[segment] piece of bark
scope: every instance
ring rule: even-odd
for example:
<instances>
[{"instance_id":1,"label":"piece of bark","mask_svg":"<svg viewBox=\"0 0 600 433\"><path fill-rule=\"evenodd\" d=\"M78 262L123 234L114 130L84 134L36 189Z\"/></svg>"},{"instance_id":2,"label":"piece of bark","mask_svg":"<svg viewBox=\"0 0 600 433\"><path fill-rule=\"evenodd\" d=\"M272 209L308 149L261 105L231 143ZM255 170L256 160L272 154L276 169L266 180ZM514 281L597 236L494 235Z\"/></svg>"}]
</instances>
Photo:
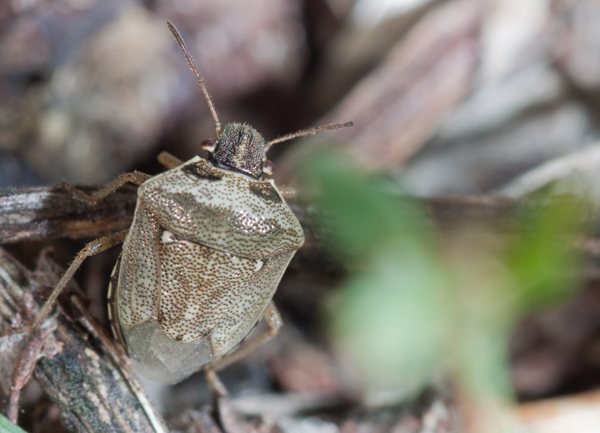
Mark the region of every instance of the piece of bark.
<instances>
[{"instance_id":1,"label":"piece of bark","mask_svg":"<svg viewBox=\"0 0 600 433\"><path fill-rule=\"evenodd\" d=\"M70 314L79 316L74 322L61 315L49 318L42 326L41 330L31 335L19 334L0 339L0 369L3 373L0 378L0 388L5 391L10 389L12 376L5 373L14 369L16 360L34 363L33 374L48 396L60 408L63 421L71 432L131 432L166 433L167 429L141 392L138 384L122 366L122 362L108 341L83 314L77 306ZM25 294L33 294L54 285L62 272L45 253L40 257L36 271L28 271L6 252L0 248L0 313L0 321L2 329L28 321L38 308L25 308L23 301ZM23 348L31 349L30 339L40 338L44 338L43 349L21 352Z\"/></svg>"},{"instance_id":2,"label":"piece of bark","mask_svg":"<svg viewBox=\"0 0 600 433\"><path fill-rule=\"evenodd\" d=\"M71 192L60 187L49 187L14 189L0 191L0 244L12 243L27 240L33 240L57 238L97 238L128 227L132 219L136 198L136 189L125 187L110 195L99 206L91 206L75 198ZM85 192L91 192L97 188L80 188Z\"/></svg>"}]
</instances>

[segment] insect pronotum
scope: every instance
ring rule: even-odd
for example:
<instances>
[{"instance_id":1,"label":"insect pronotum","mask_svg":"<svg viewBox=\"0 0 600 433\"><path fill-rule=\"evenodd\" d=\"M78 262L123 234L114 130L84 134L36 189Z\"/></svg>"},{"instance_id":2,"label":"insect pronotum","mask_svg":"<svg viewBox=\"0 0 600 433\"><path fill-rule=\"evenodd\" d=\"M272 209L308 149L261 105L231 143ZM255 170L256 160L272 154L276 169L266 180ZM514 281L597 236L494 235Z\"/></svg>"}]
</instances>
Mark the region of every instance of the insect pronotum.
<instances>
[{"instance_id":1,"label":"insect pronotum","mask_svg":"<svg viewBox=\"0 0 600 433\"><path fill-rule=\"evenodd\" d=\"M209 153L207 161L197 156L185 162L163 151L157 159L169 170L154 177L139 172L125 173L90 196L69 186L73 194L91 204L96 204L127 182L139 185L137 203L133 221L129 229L92 241L79 252L32 323L21 328L4 331L3 335L37 329L51 311L57 297L85 259L122 242L122 252L114 268L109 289L109 316L115 337L124 344L138 374L158 382L175 383L201 369L205 370L214 390L225 393L213 372L235 361L277 334L282 321L271 299L287 266L304 241L303 229L272 180L263 177L272 174L273 165L265 156L271 145L295 138L352 125L352 123L331 124L294 133L266 142L254 128L246 124L230 123L222 129L216 110L193 60L176 28L169 22L169 27L197 79L215 122L216 140L205 140L201 147ZM239 347L262 316L270 327L264 335Z\"/></svg>"}]
</instances>

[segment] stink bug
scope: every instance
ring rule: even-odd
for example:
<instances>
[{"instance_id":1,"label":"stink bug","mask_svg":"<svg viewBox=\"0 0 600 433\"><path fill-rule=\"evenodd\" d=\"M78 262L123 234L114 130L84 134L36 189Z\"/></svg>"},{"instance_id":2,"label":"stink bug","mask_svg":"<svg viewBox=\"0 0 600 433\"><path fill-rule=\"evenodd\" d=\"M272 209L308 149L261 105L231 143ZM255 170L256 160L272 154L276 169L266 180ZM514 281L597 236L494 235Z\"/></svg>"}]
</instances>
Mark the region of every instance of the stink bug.
<instances>
[{"instance_id":1,"label":"stink bug","mask_svg":"<svg viewBox=\"0 0 600 433\"><path fill-rule=\"evenodd\" d=\"M80 251L32 323L25 327L8 331L4 334L36 329L48 315L59 294L85 259L122 242L122 252L114 269L109 289L109 316L115 337L123 343L138 373L156 382L175 383L204 368L214 388L222 392L213 371L238 359L257 346L275 335L281 325L279 314L271 300L282 276L294 254L304 243L303 229L272 180L263 177L272 174L272 163L266 159L266 153L273 144L322 131L351 126L351 123L327 125L290 134L268 142L253 128L245 124L231 123L222 128L212 101L181 36L172 24L167 23L196 77L215 121L216 140L205 140L201 147L209 153L208 160L195 157L183 163L170 154L162 153L158 160L169 169L154 177L138 172L126 173L90 196L69 186L74 195L91 204L97 203L126 183L140 184L134 219L129 229L92 241ZM245 345L240 345L263 315L270 327L265 335Z\"/></svg>"}]
</instances>

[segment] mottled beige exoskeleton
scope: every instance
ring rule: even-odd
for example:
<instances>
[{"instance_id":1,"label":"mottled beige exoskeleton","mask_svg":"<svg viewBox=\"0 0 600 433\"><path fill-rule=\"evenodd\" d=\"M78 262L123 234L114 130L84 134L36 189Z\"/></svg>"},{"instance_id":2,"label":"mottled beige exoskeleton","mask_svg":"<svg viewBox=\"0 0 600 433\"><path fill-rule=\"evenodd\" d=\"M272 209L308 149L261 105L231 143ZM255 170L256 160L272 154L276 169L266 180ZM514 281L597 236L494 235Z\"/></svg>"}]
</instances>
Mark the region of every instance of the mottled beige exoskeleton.
<instances>
[{"instance_id":1,"label":"mottled beige exoskeleton","mask_svg":"<svg viewBox=\"0 0 600 433\"><path fill-rule=\"evenodd\" d=\"M110 309L116 332L125 342L131 357L138 365L137 369L149 378L163 382L178 381L204 366L228 354L247 336L267 307L291 258L304 241L303 231L299 223L271 181L218 166L196 157L179 166L144 182L138 190L138 204L110 290ZM234 136L241 141L236 144L263 145L264 141L253 129L245 125L229 124L220 137ZM223 144L217 138L217 149Z\"/></svg>"},{"instance_id":2,"label":"mottled beige exoskeleton","mask_svg":"<svg viewBox=\"0 0 600 433\"><path fill-rule=\"evenodd\" d=\"M272 180L265 180L263 175L272 173L272 164L265 156L271 145L297 137L351 125L351 123L328 125L295 133L268 142L250 125L230 123L223 130L204 84L177 30L168 22L170 28L196 76L215 120L217 138L204 141L201 147L210 153L207 161L197 156L184 163L165 152L158 158L169 170L154 177L137 172L124 174L91 196L71 188L74 194L93 205L127 182L140 185L134 218L130 229L91 242L77 256L32 324L6 333L20 332L37 328L47 316L60 292L86 258L123 241L123 251L114 269L109 290L109 315L115 335L124 345L138 372L151 380L166 383L175 383L204 367L216 391L223 392L213 371L232 362L276 334L281 324L279 315L271 300L288 263L304 241L303 229ZM263 315L271 328L263 336L237 349Z\"/></svg>"}]
</instances>

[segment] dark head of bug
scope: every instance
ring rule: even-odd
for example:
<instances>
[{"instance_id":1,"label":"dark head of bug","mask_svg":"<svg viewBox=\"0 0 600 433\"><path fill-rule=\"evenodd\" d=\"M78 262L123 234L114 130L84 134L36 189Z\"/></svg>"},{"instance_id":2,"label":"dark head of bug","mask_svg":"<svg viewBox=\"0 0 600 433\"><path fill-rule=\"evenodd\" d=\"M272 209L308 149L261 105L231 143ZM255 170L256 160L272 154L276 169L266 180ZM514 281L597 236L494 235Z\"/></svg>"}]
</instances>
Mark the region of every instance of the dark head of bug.
<instances>
[{"instance_id":1,"label":"dark head of bug","mask_svg":"<svg viewBox=\"0 0 600 433\"><path fill-rule=\"evenodd\" d=\"M196 77L199 85L206 99L212 115L215 121L216 141L212 139L205 140L202 144L202 149L209 153L209 161L217 166L242 173L257 179L262 180L264 174L272 175L273 164L266 159L266 153L272 145L303 136L315 134L322 131L337 129L343 127L352 126L352 122L325 125L317 128L311 128L282 136L268 142L252 127L246 124L234 123L227 124L223 130L213 103L208 93L203 79L199 73L195 64L181 36L172 24L168 21L168 26L185 56L189 65Z\"/></svg>"},{"instance_id":2,"label":"dark head of bug","mask_svg":"<svg viewBox=\"0 0 600 433\"><path fill-rule=\"evenodd\" d=\"M271 174L270 170L271 166L270 161L266 159L265 141L261 134L249 125L237 123L228 123L215 142L212 139L206 140L202 143L203 150L209 151L209 161L220 167L240 172L258 179L262 179L263 174Z\"/></svg>"}]
</instances>

